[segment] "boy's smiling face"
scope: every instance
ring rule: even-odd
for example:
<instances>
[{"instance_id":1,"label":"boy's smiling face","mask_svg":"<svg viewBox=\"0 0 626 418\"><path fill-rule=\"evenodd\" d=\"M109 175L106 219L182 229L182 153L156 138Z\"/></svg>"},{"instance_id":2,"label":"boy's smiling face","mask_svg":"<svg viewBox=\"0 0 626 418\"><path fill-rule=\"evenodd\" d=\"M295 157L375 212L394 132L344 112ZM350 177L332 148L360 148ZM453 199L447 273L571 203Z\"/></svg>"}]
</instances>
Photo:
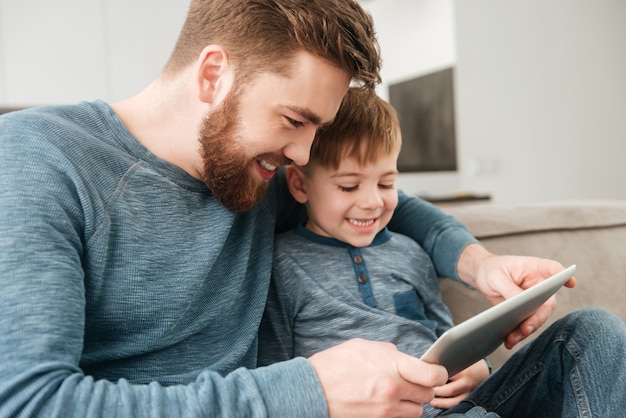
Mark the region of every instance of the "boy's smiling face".
<instances>
[{"instance_id":1,"label":"boy's smiling face","mask_svg":"<svg viewBox=\"0 0 626 418\"><path fill-rule=\"evenodd\" d=\"M395 183L397 175L397 161L398 153L395 152L389 155L381 156L374 162L370 162L360 165L356 159L351 157L343 158L337 169L325 168L313 163L306 167L306 172L300 171L302 182L302 192L305 198L309 218L306 228L319 235L331 237L356 247L363 247L369 245L377 234L388 224L398 203L398 194Z\"/></svg>"}]
</instances>

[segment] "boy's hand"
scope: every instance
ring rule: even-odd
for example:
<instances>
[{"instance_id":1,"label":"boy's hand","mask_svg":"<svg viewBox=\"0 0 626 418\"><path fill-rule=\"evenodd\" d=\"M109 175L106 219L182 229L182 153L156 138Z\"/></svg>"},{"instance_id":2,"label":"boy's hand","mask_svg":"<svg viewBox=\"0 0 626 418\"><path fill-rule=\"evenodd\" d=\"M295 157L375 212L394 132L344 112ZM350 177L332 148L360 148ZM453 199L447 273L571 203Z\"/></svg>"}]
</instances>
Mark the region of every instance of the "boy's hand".
<instances>
[{"instance_id":1,"label":"boy's hand","mask_svg":"<svg viewBox=\"0 0 626 418\"><path fill-rule=\"evenodd\" d=\"M358 339L354 339L313 355L309 360L316 371L326 397L330 417L378 417L421 416L423 410L422 405L431 401L434 396L434 387L442 385L447 381L447 371L441 366L431 365L401 352L393 344Z\"/></svg>"},{"instance_id":2,"label":"boy's hand","mask_svg":"<svg viewBox=\"0 0 626 418\"><path fill-rule=\"evenodd\" d=\"M449 382L443 385L434 388L435 398L429 403L434 407L444 409L448 409L456 406L459 402L468 397L473 390L489 376L489 369L487 363L483 360L472 365L450 378Z\"/></svg>"}]
</instances>

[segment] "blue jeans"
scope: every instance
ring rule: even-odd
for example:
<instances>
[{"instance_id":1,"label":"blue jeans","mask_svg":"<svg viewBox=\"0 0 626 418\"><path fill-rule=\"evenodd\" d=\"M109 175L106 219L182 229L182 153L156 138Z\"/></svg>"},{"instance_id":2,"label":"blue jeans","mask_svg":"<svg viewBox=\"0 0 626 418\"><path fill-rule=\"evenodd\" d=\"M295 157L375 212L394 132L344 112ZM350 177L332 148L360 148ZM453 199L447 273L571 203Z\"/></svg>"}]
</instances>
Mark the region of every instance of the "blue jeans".
<instances>
[{"instance_id":1,"label":"blue jeans","mask_svg":"<svg viewBox=\"0 0 626 418\"><path fill-rule=\"evenodd\" d=\"M494 374L473 391L470 397L439 416L458 417L572 417L624 417L626 409L626 325L620 318L608 312L597 309L582 309L562 318L515 354Z\"/></svg>"}]
</instances>

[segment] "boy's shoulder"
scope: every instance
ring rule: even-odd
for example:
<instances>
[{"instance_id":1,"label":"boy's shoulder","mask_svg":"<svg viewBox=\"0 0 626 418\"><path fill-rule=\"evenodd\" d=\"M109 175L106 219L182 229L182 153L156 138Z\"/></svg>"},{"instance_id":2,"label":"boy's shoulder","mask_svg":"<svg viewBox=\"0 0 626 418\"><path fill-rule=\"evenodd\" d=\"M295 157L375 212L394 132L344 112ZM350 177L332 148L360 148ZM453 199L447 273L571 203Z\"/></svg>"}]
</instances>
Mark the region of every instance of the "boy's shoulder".
<instances>
[{"instance_id":1,"label":"boy's shoulder","mask_svg":"<svg viewBox=\"0 0 626 418\"><path fill-rule=\"evenodd\" d=\"M416 241L409 237L405 235L398 232L390 231L389 232L391 236L389 240L389 245L410 249L415 249L422 250L422 248Z\"/></svg>"},{"instance_id":2,"label":"boy's shoulder","mask_svg":"<svg viewBox=\"0 0 626 418\"><path fill-rule=\"evenodd\" d=\"M322 263L329 262L331 263L341 261L346 256L350 259L347 249L348 245L333 239L316 235L301 225L276 235L274 243L274 261L275 265L288 265L294 263L306 268L313 266L318 266Z\"/></svg>"},{"instance_id":3,"label":"boy's shoulder","mask_svg":"<svg viewBox=\"0 0 626 418\"><path fill-rule=\"evenodd\" d=\"M297 228L293 228L286 231L279 233L275 235L275 244L277 245L281 245L286 242L290 242L295 240L299 240L301 239L296 232Z\"/></svg>"},{"instance_id":4,"label":"boy's shoulder","mask_svg":"<svg viewBox=\"0 0 626 418\"><path fill-rule=\"evenodd\" d=\"M274 244L274 249L275 257L279 255L290 255L304 251L310 251L310 247L316 244L303 238L297 232L297 228L293 228L275 235Z\"/></svg>"}]
</instances>

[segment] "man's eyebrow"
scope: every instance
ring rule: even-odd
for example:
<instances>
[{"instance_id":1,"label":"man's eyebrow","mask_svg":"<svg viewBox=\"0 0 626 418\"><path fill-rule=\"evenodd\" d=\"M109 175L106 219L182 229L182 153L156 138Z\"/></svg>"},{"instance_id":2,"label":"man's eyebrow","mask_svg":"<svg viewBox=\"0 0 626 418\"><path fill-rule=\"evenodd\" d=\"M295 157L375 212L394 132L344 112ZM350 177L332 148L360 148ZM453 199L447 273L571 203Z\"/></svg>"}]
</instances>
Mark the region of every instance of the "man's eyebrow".
<instances>
[{"instance_id":1,"label":"man's eyebrow","mask_svg":"<svg viewBox=\"0 0 626 418\"><path fill-rule=\"evenodd\" d=\"M317 115L309 109L296 106L287 106L287 108L296 113L297 113L315 125L319 127L325 126L331 123L333 120L326 122L322 123L321 117Z\"/></svg>"}]
</instances>

